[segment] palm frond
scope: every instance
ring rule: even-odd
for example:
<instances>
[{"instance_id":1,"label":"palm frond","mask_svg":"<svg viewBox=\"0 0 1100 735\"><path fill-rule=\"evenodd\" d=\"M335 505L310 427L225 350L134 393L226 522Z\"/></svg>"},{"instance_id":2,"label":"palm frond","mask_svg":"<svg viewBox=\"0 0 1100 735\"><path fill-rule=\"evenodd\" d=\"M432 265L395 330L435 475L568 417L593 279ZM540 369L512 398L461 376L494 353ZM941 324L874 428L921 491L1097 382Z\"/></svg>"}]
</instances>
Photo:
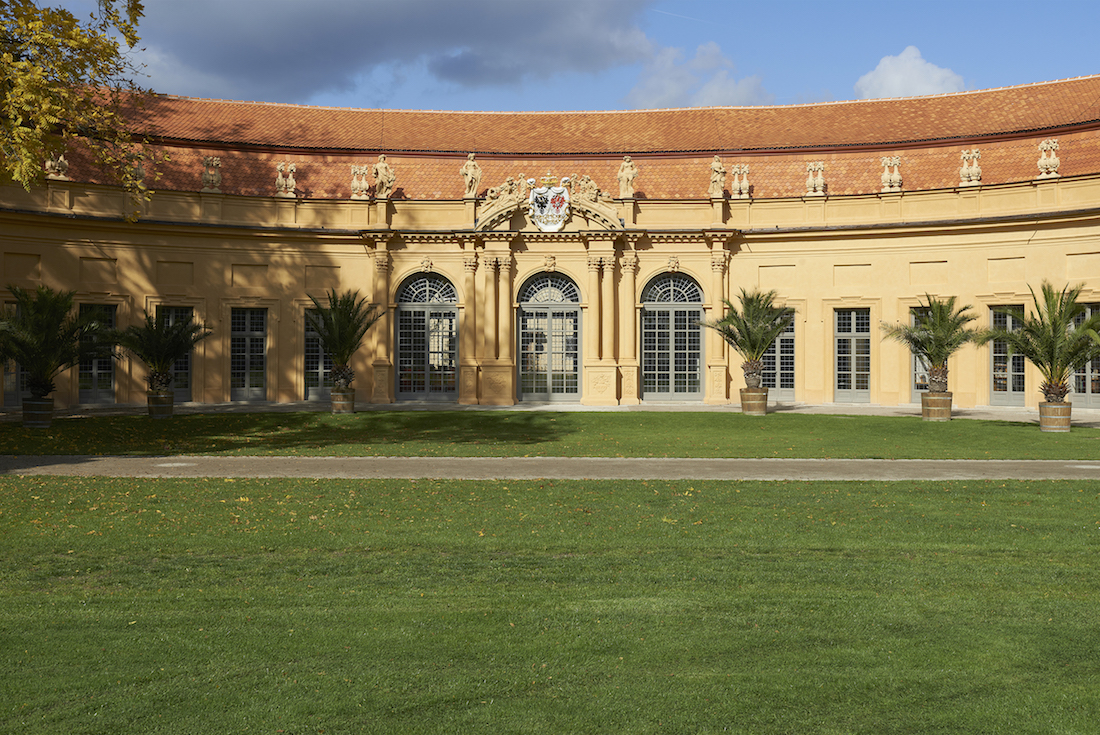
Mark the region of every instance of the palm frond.
<instances>
[{"instance_id":1,"label":"palm frond","mask_svg":"<svg viewBox=\"0 0 1100 735\"><path fill-rule=\"evenodd\" d=\"M1012 316L1019 321L1019 329L993 328L981 332L980 344L996 340L1005 342L1010 354L1021 354L1038 369L1043 379L1040 389L1047 402L1062 402L1070 391L1069 378L1073 372L1100 354L1100 340L1094 338L1094 334L1100 331L1100 313L1087 318L1085 305L1078 301L1085 285L1067 286L1060 291L1045 280L1038 295L1030 286L1034 307L1033 312L1025 315L1018 310L1002 309L996 311Z\"/></svg>"},{"instance_id":2,"label":"palm frond","mask_svg":"<svg viewBox=\"0 0 1100 735\"><path fill-rule=\"evenodd\" d=\"M356 291L349 290L339 294L333 288L326 296L327 303L323 303L316 297L309 295L315 310L306 313L306 317L317 334L323 349L333 361L333 379L338 387L347 387L355 376L349 365L355 352L359 349L367 332L385 314L378 305L368 305L367 300Z\"/></svg>"},{"instance_id":3,"label":"palm frond","mask_svg":"<svg viewBox=\"0 0 1100 735\"><path fill-rule=\"evenodd\" d=\"M947 391L947 363L950 357L965 345L976 340L980 332L967 326L978 318L970 305L957 306L955 295L942 299L926 294L925 301L914 310L915 324L883 324L884 338L892 339L905 345L911 353L927 362L930 368L930 379L937 384L929 386L934 392Z\"/></svg>"},{"instance_id":4,"label":"palm frond","mask_svg":"<svg viewBox=\"0 0 1100 735\"><path fill-rule=\"evenodd\" d=\"M742 288L739 297L740 307L736 306L728 300L724 300L727 312L721 319L711 322L701 322L704 326L716 330L722 337L744 360L742 366L748 387L758 387L762 368L762 357L778 336L786 330L794 319L793 308L776 306L777 291L762 292L758 290L748 292Z\"/></svg>"},{"instance_id":5,"label":"palm frond","mask_svg":"<svg viewBox=\"0 0 1100 735\"><path fill-rule=\"evenodd\" d=\"M170 323L165 319L156 317L145 311L142 325L132 325L123 330L112 333L110 337L114 342L131 353L149 368L148 382L151 390L168 390L171 385L171 370L174 363L192 351L197 344L213 333L202 324L197 323L191 318Z\"/></svg>"},{"instance_id":6,"label":"palm frond","mask_svg":"<svg viewBox=\"0 0 1100 735\"><path fill-rule=\"evenodd\" d=\"M77 364L87 356L109 354L110 344L94 338L105 331L96 313L73 314L75 291L59 292L43 285L32 291L9 284L8 288L16 302L14 311L5 318L3 344L6 355L21 365L27 377L27 388L34 397L47 397L55 388L55 378L60 372Z\"/></svg>"}]
</instances>

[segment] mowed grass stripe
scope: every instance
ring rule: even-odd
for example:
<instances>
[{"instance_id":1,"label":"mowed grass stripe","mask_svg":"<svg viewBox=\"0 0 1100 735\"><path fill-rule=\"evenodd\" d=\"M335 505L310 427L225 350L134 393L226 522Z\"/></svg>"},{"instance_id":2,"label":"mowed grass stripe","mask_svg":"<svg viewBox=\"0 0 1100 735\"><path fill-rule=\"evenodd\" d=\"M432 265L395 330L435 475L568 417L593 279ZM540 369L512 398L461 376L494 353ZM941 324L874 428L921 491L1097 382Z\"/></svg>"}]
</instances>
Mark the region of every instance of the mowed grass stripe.
<instances>
[{"instance_id":1,"label":"mowed grass stripe","mask_svg":"<svg viewBox=\"0 0 1100 735\"><path fill-rule=\"evenodd\" d=\"M206 480L192 481L0 477L0 660L8 674L0 699L0 730L27 733L159 732L572 733L622 732L857 733L1091 732L1100 703L1099 610L1100 482L867 483Z\"/></svg>"},{"instance_id":2,"label":"mowed grass stripe","mask_svg":"<svg viewBox=\"0 0 1100 735\"><path fill-rule=\"evenodd\" d=\"M1068 434L1042 434L1034 423L962 420L943 423L922 422L918 417L834 416L777 413L761 418L732 413L466 412L421 412L399 411L337 415L313 413L198 414L157 421L141 416L57 419L50 430L31 430L14 423L0 424L0 455L187 454L326 456L513 456L640 457L727 457L1005 459L1088 459L1100 456L1100 429L1076 427Z\"/></svg>"}]
</instances>

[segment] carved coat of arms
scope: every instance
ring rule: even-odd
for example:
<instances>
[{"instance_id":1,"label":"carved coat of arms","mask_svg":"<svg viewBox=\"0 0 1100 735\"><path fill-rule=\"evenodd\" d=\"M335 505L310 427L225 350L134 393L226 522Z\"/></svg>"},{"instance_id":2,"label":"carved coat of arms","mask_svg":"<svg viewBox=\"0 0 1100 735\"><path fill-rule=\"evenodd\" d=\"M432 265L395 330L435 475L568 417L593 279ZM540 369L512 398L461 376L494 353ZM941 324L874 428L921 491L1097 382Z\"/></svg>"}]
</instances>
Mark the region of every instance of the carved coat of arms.
<instances>
[{"instance_id":1,"label":"carved coat of arms","mask_svg":"<svg viewBox=\"0 0 1100 735\"><path fill-rule=\"evenodd\" d=\"M563 178L559 186L555 179L549 176L543 178L539 187L531 189L528 199L529 211L529 217L542 232L555 232L560 231L569 215L570 192L567 186L569 178Z\"/></svg>"}]
</instances>

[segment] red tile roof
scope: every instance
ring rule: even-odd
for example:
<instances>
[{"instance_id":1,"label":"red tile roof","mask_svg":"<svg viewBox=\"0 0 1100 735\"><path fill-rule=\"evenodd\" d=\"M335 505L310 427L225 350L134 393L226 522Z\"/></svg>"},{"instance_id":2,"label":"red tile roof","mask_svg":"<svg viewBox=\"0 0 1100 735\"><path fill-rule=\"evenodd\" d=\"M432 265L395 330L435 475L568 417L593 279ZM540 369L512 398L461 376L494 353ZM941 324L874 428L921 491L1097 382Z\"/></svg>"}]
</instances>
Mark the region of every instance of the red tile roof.
<instances>
[{"instance_id":1,"label":"red tile roof","mask_svg":"<svg viewBox=\"0 0 1100 735\"><path fill-rule=\"evenodd\" d=\"M477 152L487 154L592 154L714 151L731 152L889 145L985 137L1058 128L1100 121L1100 75L1040 84L936 96L770 107L718 108L593 112L498 113L344 109L157 96L147 104L140 123L149 133L172 141L339 151Z\"/></svg>"},{"instance_id":2,"label":"red tile roof","mask_svg":"<svg viewBox=\"0 0 1100 735\"><path fill-rule=\"evenodd\" d=\"M866 194L881 191L882 156L899 156L904 192L958 187L962 150L980 148L983 185L1027 181L1038 176L1039 143L1050 136L1059 140L1062 177L1100 173L1100 75L1034 85L928 97L761 108L712 108L613 112L485 113L340 109L155 96L140 113L139 127L151 132L171 161L155 166L161 177L151 185L160 190L196 191L201 188L202 156L221 157L222 193L247 196L274 196L277 162L294 162L298 196L319 199L348 199L351 194L351 165L373 164L384 151L397 175L395 199L456 200L464 195L460 170L467 151L476 151L483 172L479 194L513 176L589 175L602 190L618 195L616 175L623 154L632 154L640 172L634 185L640 199L706 199L711 157L720 154L725 165L748 164L753 199L804 196L807 162L822 161L828 195ZM75 180L114 183L74 149L69 174Z\"/></svg>"}]
</instances>

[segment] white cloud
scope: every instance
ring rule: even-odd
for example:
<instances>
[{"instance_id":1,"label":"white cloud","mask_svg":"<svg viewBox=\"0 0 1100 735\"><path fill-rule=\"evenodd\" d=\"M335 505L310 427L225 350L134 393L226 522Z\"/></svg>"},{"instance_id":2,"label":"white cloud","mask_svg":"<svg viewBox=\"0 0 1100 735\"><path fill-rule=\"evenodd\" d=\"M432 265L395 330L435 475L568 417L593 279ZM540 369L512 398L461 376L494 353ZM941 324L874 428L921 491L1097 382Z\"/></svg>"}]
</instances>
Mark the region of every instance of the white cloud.
<instances>
[{"instance_id":1,"label":"white cloud","mask_svg":"<svg viewBox=\"0 0 1100 735\"><path fill-rule=\"evenodd\" d=\"M685 61L683 50L671 47L663 48L656 52L645 66L637 84L624 99L625 106L635 109L702 106L740 106L770 104L774 97L765 90L759 77L753 76L738 80L733 77L734 63L721 52L718 43L710 42L698 47L694 57Z\"/></svg>"},{"instance_id":2,"label":"white cloud","mask_svg":"<svg viewBox=\"0 0 1100 735\"><path fill-rule=\"evenodd\" d=\"M855 84L855 92L860 99L914 96L958 92L964 89L964 79L949 69L939 67L923 59L918 47L908 46L897 56L885 56L874 70L862 76Z\"/></svg>"},{"instance_id":3,"label":"white cloud","mask_svg":"<svg viewBox=\"0 0 1100 735\"><path fill-rule=\"evenodd\" d=\"M159 92L282 102L306 102L321 93L356 89L359 80L378 74L398 79L413 70L441 84L463 89L513 86L553 74L595 73L640 62L652 56L652 44L638 24L651 0L557 0L554 4L476 0L393 0L387 3L358 0L186 0L147 0L140 31L150 78L147 85Z\"/></svg>"}]
</instances>

